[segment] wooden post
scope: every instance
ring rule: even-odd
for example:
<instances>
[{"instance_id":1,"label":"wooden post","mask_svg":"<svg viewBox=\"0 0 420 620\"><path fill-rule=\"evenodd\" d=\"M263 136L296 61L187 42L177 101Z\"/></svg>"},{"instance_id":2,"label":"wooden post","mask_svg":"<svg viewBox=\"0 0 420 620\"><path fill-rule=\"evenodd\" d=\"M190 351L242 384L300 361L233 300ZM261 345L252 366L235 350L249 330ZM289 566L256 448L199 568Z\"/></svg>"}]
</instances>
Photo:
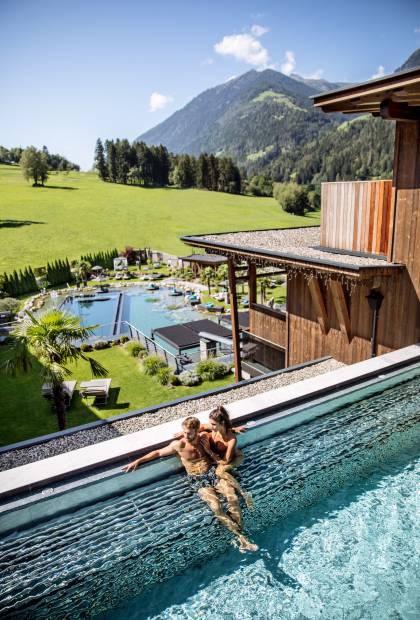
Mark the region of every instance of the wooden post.
<instances>
[{"instance_id":1,"label":"wooden post","mask_svg":"<svg viewBox=\"0 0 420 620\"><path fill-rule=\"evenodd\" d=\"M314 277L308 282L309 289L315 309L316 314L318 322L324 335L328 333L329 327L328 317L318 278Z\"/></svg>"},{"instance_id":2,"label":"wooden post","mask_svg":"<svg viewBox=\"0 0 420 620\"><path fill-rule=\"evenodd\" d=\"M332 295L332 298L337 316L339 321L340 327L341 332L346 335L348 343L350 342L352 337L351 334L351 323L343 288L342 284L336 280L331 280L329 282Z\"/></svg>"},{"instance_id":3,"label":"wooden post","mask_svg":"<svg viewBox=\"0 0 420 620\"><path fill-rule=\"evenodd\" d=\"M248 293L249 301L250 308L252 304L256 303L257 299L256 276L256 266L252 263L248 263L248 285L249 289Z\"/></svg>"},{"instance_id":4,"label":"wooden post","mask_svg":"<svg viewBox=\"0 0 420 620\"><path fill-rule=\"evenodd\" d=\"M239 328L237 300L236 285L235 262L230 256L228 259L228 279L229 283L231 319L233 343L233 348L235 372L235 381L238 382L242 380L240 345Z\"/></svg>"}]
</instances>

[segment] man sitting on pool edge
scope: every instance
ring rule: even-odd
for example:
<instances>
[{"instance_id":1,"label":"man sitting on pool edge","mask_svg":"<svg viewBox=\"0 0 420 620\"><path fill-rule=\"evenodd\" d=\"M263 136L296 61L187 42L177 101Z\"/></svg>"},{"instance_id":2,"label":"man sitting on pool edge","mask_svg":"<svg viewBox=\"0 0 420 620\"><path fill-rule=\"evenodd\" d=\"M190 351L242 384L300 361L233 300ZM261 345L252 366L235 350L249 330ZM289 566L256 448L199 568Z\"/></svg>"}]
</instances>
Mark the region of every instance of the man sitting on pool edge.
<instances>
[{"instance_id":1,"label":"man sitting on pool edge","mask_svg":"<svg viewBox=\"0 0 420 620\"><path fill-rule=\"evenodd\" d=\"M238 523L241 523L241 515L239 503L234 487L225 480L217 478L215 471L216 467L211 460L211 452L207 438L200 435L200 421L194 417L189 417L184 420L182 425L183 433L182 437L171 442L168 446L151 452L137 459L124 467L123 471L127 472L136 470L139 465L162 457L175 455L179 457L187 473L190 485L208 505L215 515L219 522L237 536L241 551L255 551L259 548L247 539L242 532ZM226 498L229 506L229 515L223 512L218 493Z\"/></svg>"}]
</instances>

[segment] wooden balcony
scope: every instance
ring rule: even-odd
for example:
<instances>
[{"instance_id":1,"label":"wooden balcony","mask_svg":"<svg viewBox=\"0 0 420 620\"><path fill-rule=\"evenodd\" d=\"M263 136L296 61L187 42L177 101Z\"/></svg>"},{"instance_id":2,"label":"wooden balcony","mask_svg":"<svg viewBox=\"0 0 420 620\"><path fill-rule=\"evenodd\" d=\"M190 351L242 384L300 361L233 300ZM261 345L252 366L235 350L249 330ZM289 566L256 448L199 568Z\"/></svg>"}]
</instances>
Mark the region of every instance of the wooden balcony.
<instances>
[{"instance_id":1,"label":"wooden balcony","mask_svg":"<svg viewBox=\"0 0 420 620\"><path fill-rule=\"evenodd\" d=\"M392 232L392 181L388 180L374 181L329 182L322 184L321 193L321 225L320 238L322 247L340 250L381 255L387 256Z\"/></svg>"}]
</instances>

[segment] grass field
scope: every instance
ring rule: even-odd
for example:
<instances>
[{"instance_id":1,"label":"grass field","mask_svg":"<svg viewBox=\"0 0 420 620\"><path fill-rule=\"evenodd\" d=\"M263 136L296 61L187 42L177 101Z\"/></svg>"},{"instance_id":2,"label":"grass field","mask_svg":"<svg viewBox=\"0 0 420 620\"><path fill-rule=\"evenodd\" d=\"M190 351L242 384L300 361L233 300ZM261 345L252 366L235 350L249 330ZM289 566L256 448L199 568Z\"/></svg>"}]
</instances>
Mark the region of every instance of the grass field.
<instances>
[{"instance_id":1,"label":"grass field","mask_svg":"<svg viewBox=\"0 0 420 620\"><path fill-rule=\"evenodd\" d=\"M74 394L72 404L67 416L67 427L74 426L117 415L148 406L218 388L233 382L233 375L211 382L206 382L194 387L169 387L159 385L155 379L140 372L138 362L119 346L89 354L105 366L112 381L109 400L107 406L97 407L93 406L92 399L83 400L77 390ZM0 445L4 445L57 431L58 430L56 416L52 413L50 405L41 395L42 380L40 374L41 365L34 359L32 372L14 377L0 376L1 395L0 418ZM73 376L78 382L91 379L88 363L83 361L73 368ZM7 354L6 347L0 347L0 365Z\"/></svg>"},{"instance_id":2,"label":"grass field","mask_svg":"<svg viewBox=\"0 0 420 620\"><path fill-rule=\"evenodd\" d=\"M95 174L87 173L51 174L46 188L34 188L24 180L19 167L0 165L0 273L29 265L36 267L45 265L48 260L61 257L77 258L83 253L128 245L136 247L147 247L175 254L185 254L188 250L178 237L185 234L259 228L304 226L319 224L319 213L312 213L305 217L298 217L284 213L273 198L257 198L196 190L181 190L169 188L147 189L100 182Z\"/></svg>"}]
</instances>

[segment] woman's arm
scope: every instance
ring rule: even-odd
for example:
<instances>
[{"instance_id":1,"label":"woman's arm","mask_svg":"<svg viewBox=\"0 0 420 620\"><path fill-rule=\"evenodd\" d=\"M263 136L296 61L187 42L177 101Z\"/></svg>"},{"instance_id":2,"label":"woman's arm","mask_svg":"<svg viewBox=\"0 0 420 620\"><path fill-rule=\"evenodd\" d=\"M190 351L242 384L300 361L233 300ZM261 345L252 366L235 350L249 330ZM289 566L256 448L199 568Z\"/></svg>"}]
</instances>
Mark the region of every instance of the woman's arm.
<instances>
[{"instance_id":1,"label":"woman's arm","mask_svg":"<svg viewBox=\"0 0 420 620\"><path fill-rule=\"evenodd\" d=\"M220 463L221 459L219 455L214 452L211 448L209 440L208 434L204 432L204 433L200 434L200 443L207 454L216 463Z\"/></svg>"},{"instance_id":2,"label":"woman's arm","mask_svg":"<svg viewBox=\"0 0 420 620\"><path fill-rule=\"evenodd\" d=\"M223 460L226 464L230 463L233 459L235 455L237 441L236 437L233 437L233 438L229 440L227 444L227 448L224 459Z\"/></svg>"}]
</instances>

